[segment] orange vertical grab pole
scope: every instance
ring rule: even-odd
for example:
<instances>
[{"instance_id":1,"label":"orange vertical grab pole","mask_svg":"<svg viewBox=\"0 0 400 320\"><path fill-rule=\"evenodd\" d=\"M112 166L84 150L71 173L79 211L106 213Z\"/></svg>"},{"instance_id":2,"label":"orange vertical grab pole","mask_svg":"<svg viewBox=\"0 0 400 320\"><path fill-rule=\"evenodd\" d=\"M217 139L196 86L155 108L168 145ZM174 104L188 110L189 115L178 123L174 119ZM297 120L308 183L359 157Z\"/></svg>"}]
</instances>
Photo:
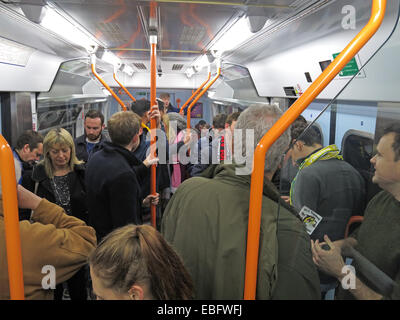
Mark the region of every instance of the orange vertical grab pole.
<instances>
[{"instance_id":1,"label":"orange vertical grab pole","mask_svg":"<svg viewBox=\"0 0 400 320\"><path fill-rule=\"evenodd\" d=\"M151 56L150 67L151 75L150 95L151 109L153 110L158 109L156 98L156 55L157 35L150 35L151 52ZM150 136L151 134L150 147L150 151L154 158L156 155L156 120L151 118L151 125L150 130L151 128ZM156 165L151 165L151 175L150 194L156 194ZM151 219L153 227L156 228L156 206L151 203Z\"/></svg>"},{"instance_id":2,"label":"orange vertical grab pole","mask_svg":"<svg viewBox=\"0 0 400 320\"><path fill-rule=\"evenodd\" d=\"M251 180L248 232L247 243L245 280L244 299L249 300L255 300L256 290L257 272L259 248L259 238L262 204L263 182L264 177L265 157L267 152L270 147L291 124L295 120L332 80L376 32L381 24L384 17L386 5L386 0L373 0L371 17L368 23L359 33L334 60L325 70L281 117L266 134L257 145L254 155L254 165Z\"/></svg>"},{"instance_id":3,"label":"orange vertical grab pole","mask_svg":"<svg viewBox=\"0 0 400 320\"><path fill-rule=\"evenodd\" d=\"M10 297L13 300L24 300L24 287L22 262L21 245L19 224L18 211L17 188L14 161L12 152L9 145L2 135L0 135L0 168L2 192L5 232L9 281Z\"/></svg>"}]
</instances>

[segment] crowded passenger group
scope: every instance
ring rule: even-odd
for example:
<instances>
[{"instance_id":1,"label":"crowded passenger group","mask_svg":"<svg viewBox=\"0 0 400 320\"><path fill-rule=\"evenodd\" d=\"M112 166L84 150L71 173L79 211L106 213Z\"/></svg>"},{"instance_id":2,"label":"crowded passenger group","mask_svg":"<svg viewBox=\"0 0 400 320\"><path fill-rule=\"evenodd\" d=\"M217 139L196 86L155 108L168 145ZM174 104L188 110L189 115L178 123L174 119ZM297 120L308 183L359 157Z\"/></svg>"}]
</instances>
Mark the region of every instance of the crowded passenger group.
<instances>
[{"instance_id":1,"label":"crowded passenger group","mask_svg":"<svg viewBox=\"0 0 400 320\"><path fill-rule=\"evenodd\" d=\"M25 292L26 299L84 300L91 299L143 300L196 299L243 299L251 172L242 169L252 165L255 146L282 115L280 108L274 105L252 105L239 112L215 115L211 124L202 120L189 130L184 113L172 105L169 93L161 93L156 106L144 99L133 102L129 111L114 113L105 124L104 114L97 110L89 110L84 116L84 134L74 139L67 130L60 128L49 130L45 136L30 130L20 136L13 150L18 186L18 198ZM400 299L400 214L400 125L396 124L387 127L377 146L377 154L370 160L375 170L372 181L382 189L370 201L365 194L365 180L355 168L345 161L336 145L324 146L319 132L300 116L268 150L265 162L256 299L375 299ZM347 248L355 249L393 280L392 288L383 292L363 273L357 261L353 261L355 286L343 286L345 254ZM0 299L10 299L5 254L5 236L1 233ZM345 230L351 216L364 215L363 223L345 238ZM44 287L42 268L49 265L55 268L57 276ZM155 153L150 152L151 119L156 123L157 147ZM156 165L156 194L150 192L150 168ZM156 206L156 229L151 226L150 206ZM2 211L0 224L4 224Z\"/></svg>"}]
</instances>

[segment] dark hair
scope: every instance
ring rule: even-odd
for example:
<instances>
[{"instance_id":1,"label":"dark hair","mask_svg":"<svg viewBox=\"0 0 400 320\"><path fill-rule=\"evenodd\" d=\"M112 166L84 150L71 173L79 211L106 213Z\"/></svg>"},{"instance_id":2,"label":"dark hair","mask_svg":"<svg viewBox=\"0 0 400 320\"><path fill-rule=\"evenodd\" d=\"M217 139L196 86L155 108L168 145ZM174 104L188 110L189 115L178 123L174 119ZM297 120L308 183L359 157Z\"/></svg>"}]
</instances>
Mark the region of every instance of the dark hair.
<instances>
[{"instance_id":1,"label":"dark hair","mask_svg":"<svg viewBox=\"0 0 400 320\"><path fill-rule=\"evenodd\" d=\"M127 146L131 141L135 135L139 133L140 128L141 124L136 113L130 112L121 111L114 114L112 116L108 121L107 125L109 134L112 142L115 144L122 146Z\"/></svg>"},{"instance_id":2,"label":"dark hair","mask_svg":"<svg viewBox=\"0 0 400 320\"><path fill-rule=\"evenodd\" d=\"M196 128L199 132L200 131L202 127L203 129L207 123L205 122L207 121L201 120L195 125L195 130Z\"/></svg>"},{"instance_id":3,"label":"dark hair","mask_svg":"<svg viewBox=\"0 0 400 320\"><path fill-rule=\"evenodd\" d=\"M116 291L120 293L127 293L133 284L149 284L150 293L155 300L170 300L193 299L193 284L190 276L183 264L182 260L156 229L148 225L135 225L131 224L115 230L106 236L92 253L89 257L88 261L92 270L100 279L105 287Z\"/></svg>"},{"instance_id":4,"label":"dark hair","mask_svg":"<svg viewBox=\"0 0 400 320\"><path fill-rule=\"evenodd\" d=\"M214 116L213 120L213 124L214 128L219 129L223 129L225 128L225 124L227 116L226 114L219 114L215 116Z\"/></svg>"},{"instance_id":5,"label":"dark hair","mask_svg":"<svg viewBox=\"0 0 400 320\"><path fill-rule=\"evenodd\" d=\"M393 123L384 129L383 135L386 135L392 133L394 134L394 143L392 144L392 148L395 154L395 156L394 160L397 161L400 159L400 124L398 123Z\"/></svg>"},{"instance_id":6,"label":"dark hair","mask_svg":"<svg viewBox=\"0 0 400 320\"><path fill-rule=\"evenodd\" d=\"M170 94L168 93L163 92L163 93L160 94L160 97L161 99L166 98L170 98Z\"/></svg>"},{"instance_id":7,"label":"dark hair","mask_svg":"<svg viewBox=\"0 0 400 320\"><path fill-rule=\"evenodd\" d=\"M291 128L291 136L292 140L302 141L307 146L312 146L316 144L318 144L322 145L322 138L319 131L316 127L312 126L305 131L304 131L307 127L307 123L300 123L295 126Z\"/></svg>"},{"instance_id":8,"label":"dark hair","mask_svg":"<svg viewBox=\"0 0 400 320\"><path fill-rule=\"evenodd\" d=\"M98 110L92 109L88 111L85 116L85 121L87 117L92 119L99 118L101 119L101 123L103 126L104 122L104 115Z\"/></svg>"},{"instance_id":9,"label":"dark hair","mask_svg":"<svg viewBox=\"0 0 400 320\"><path fill-rule=\"evenodd\" d=\"M239 117L241 112L235 112L231 114L227 117L226 122L228 124L230 125L228 126L232 125L233 120L234 121L237 121L238 117Z\"/></svg>"},{"instance_id":10,"label":"dark hair","mask_svg":"<svg viewBox=\"0 0 400 320\"><path fill-rule=\"evenodd\" d=\"M137 114L141 117L143 117L144 113L148 111L150 111L150 101L145 99L141 99L131 103L131 110Z\"/></svg>"},{"instance_id":11,"label":"dark hair","mask_svg":"<svg viewBox=\"0 0 400 320\"><path fill-rule=\"evenodd\" d=\"M43 142L43 136L39 133L35 131L31 130L27 130L18 137L16 144L16 148L17 150L21 150L26 144L28 144L31 151L36 148L38 148L38 144Z\"/></svg>"}]
</instances>

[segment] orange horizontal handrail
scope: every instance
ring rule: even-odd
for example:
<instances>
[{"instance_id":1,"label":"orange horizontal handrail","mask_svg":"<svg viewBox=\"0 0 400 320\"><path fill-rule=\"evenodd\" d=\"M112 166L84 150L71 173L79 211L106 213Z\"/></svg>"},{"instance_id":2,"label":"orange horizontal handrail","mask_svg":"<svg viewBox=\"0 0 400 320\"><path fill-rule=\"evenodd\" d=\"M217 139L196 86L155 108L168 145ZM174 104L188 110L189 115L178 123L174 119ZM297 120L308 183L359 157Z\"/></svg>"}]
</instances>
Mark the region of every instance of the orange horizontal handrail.
<instances>
[{"instance_id":1,"label":"orange horizontal handrail","mask_svg":"<svg viewBox=\"0 0 400 320\"><path fill-rule=\"evenodd\" d=\"M111 94L117 101L121 106L123 110L123 111L127 111L127 109L125 105L121 100L114 92L104 81L97 73L95 69L95 66L93 62L91 64L91 68L92 72L95 76L102 84Z\"/></svg>"},{"instance_id":2,"label":"orange horizontal handrail","mask_svg":"<svg viewBox=\"0 0 400 320\"><path fill-rule=\"evenodd\" d=\"M11 300L24 300L24 287L22 261L21 245L19 223L18 210L17 189L15 169L13 154L9 145L2 135L0 135L0 169L4 218L7 258L9 282L10 296Z\"/></svg>"},{"instance_id":3,"label":"orange horizontal handrail","mask_svg":"<svg viewBox=\"0 0 400 320\"><path fill-rule=\"evenodd\" d=\"M386 0L373 0L371 17L368 23L359 33L334 60L325 70L281 117L259 142L254 153L253 170L251 177L251 182L248 229L246 259L244 299L249 300L254 300L256 293L257 271L258 263L260 227L264 178L265 157L267 152L270 147L292 123L307 107L345 66L375 33L381 24L385 14Z\"/></svg>"},{"instance_id":4,"label":"orange horizontal handrail","mask_svg":"<svg viewBox=\"0 0 400 320\"><path fill-rule=\"evenodd\" d=\"M132 100L134 103L136 100L131 94L118 80L116 76L116 72L114 72L113 75L114 80L118 83L118 84L124 91Z\"/></svg>"},{"instance_id":5,"label":"orange horizontal handrail","mask_svg":"<svg viewBox=\"0 0 400 320\"><path fill-rule=\"evenodd\" d=\"M192 95L182 106L179 113L182 115L184 114L184 109L189 103L200 91L206 84L210 79L211 77L211 72L209 69L208 76L207 80L203 82L200 86Z\"/></svg>"},{"instance_id":6,"label":"orange horizontal handrail","mask_svg":"<svg viewBox=\"0 0 400 320\"><path fill-rule=\"evenodd\" d=\"M187 109L187 129L190 129L191 117L191 110L194 105L214 83L219 77L221 73L221 68L222 67L218 66L218 70L216 75L212 80L212 81L208 83L208 84L196 97L192 102Z\"/></svg>"}]
</instances>

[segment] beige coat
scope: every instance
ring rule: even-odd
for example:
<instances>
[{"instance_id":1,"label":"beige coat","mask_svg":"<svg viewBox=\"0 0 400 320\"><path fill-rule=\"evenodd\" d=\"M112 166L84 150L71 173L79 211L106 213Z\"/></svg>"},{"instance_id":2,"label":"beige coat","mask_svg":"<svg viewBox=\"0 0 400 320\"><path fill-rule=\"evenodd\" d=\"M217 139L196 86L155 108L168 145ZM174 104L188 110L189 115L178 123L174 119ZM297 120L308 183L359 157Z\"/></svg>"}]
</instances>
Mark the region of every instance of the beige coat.
<instances>
[{"instance_id":1,"label":"beige coat","mask_svg":"<svg viewBox=\"0 0 400 320\"><path fill-rule=\"evenodd\" d=\"M56 274L56 284L61 283L65 281L75 274L86 262L89 255L96 245L96 237L94 229L88 226L81 220L75 217L66 215L62 208L44 199L43 199L32 215L33 224L28 221L21 221L20 226L21 248L22 252L25 299L53 299L53 290L49 289L46 290L42 288L42 280L50 273L47 271L42 274L42 268L47 265L55 266ZM0 299L9 299L9 286L3 211L2 201L0 199Z\"/></svg>"}]
</instances>

